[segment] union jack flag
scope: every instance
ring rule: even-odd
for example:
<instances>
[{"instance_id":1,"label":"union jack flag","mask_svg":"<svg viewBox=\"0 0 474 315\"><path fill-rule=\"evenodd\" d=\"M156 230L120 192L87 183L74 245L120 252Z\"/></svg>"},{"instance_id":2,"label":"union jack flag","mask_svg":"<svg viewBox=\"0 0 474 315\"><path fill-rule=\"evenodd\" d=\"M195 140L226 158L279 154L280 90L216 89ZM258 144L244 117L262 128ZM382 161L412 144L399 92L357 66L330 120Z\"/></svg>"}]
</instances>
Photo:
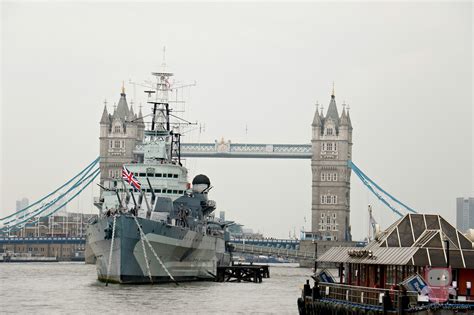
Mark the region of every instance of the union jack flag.
<instances>
[{"instance_id":1,"label":"union jack flag","mask_svg":"<svg viewBox=\"0 0 474 315\"><path fill-rule=\"evenodd\" d=\"M128 170L125 166L123 166L122 173L122 178L126 181L132 186L136 189L139 190L141 189L141 185L139 181L135 178L134 174Z\"/></svg>"}]
</instances>

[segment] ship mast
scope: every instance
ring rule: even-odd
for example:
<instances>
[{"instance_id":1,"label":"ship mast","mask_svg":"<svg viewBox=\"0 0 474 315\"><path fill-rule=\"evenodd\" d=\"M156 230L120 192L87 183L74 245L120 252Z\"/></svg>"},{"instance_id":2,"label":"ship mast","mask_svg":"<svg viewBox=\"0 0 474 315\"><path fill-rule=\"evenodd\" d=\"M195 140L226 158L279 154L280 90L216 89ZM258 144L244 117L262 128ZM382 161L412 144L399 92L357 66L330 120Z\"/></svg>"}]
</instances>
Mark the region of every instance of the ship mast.
<instances>
[{"instance_id":1,"label":"ship mast","mask_svg":"<svg viewBox=\"0 0 474 315\"><path fill-rule=\"evenodd\" d=\"M167 144L166 148L167 154L167 160L172 163L176 163L181 165L181 135L179 125L183 124L190 125L194 124L172 114L172 108L170 108L170 103L177 102L169 100L170 93L184 87L196 85L195 84L172 87L169 79L174 75L166 69L165 48L163 48L163 60L161 66L161 71L151 73L156 78L156 82L153 87L153 90L148 90L144 92L148 94L148 103L153 105L151 128L150 130L145 131L145 135L149 136L151 141L163 141ZM174 117L182 122L171 123L171 117Z\"/></svg>"}]
</instances>

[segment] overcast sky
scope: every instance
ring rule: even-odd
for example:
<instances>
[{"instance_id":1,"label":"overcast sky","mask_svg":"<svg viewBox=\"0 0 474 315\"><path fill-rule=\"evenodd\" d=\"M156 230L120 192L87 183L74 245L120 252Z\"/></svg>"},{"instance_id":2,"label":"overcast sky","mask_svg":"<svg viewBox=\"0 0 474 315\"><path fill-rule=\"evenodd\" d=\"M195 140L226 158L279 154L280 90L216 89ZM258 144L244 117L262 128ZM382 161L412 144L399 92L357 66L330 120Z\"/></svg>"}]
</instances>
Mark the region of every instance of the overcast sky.
<instances>
[{"instance_id":1,"label":"overcast sky","mask_svg":"<svg viewBox=\"0 0 474 315\"><path fill-rule=\"evenodd\" d=\"M180 81L198 83L188 94L187 117L207 125L204 132L191 135L184 141L213 141L222 137L233 142L266 143L309 143L316 100L327 108L333 80L339 109L344 100L350 105L353 128L353 161L384 188L419 211L439 213L455 224L455 197L473 195L472 8L470 2L430 3L310 3L251 4L91 3L24 3L2 2L1 129L1 216L12 213L17 199L27 197L32 201L53 190L98 156L99 122L105 98L111 104L118 101L122 80L146 81L161 63L163 45L167 47L167 63ZM208 174L214 187L211 196L227 217L272 237L287 237L289 232L311 222L311 173L309 160L194 159L187 161L191 177L199 173ZM367 202L374 205L376 219L385 227L397 218L369 194L356 177L352 176L352 199L351 220L354 239L361 239L367 234ZM70 206L70 210L94 211L91 200L98 191L95 187ZM133 97L133 86L126 85L128 98ZM146 100L138 88L136 103Z\"/></svg>"}]
</instances>

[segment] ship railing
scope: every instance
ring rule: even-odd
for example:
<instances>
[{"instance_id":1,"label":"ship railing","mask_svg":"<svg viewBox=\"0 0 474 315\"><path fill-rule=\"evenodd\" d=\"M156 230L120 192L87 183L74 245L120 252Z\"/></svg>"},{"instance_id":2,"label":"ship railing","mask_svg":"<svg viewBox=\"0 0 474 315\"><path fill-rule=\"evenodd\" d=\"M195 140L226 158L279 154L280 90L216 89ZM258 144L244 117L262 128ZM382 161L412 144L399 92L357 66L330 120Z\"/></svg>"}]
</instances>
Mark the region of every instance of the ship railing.
<instances>
[{"instance_id":1,"label":"ship railing","mask_svg":"<svg viewBox=\"0 0 474 315\"><path fill-rule=\"evenodd\" d=\"M402 296L403 292L399 290L393 290L378 288L374 288L334 283L319 282L320 293L323 298L348 302L357 304L370 305L382 307L383 303L383 297L386 292L389 294L393 307L396 311L399 308L400 298ZM407 291L406 294L409 298L411 304L417 304L418 292Z\"/></svg>"}]
</instances>

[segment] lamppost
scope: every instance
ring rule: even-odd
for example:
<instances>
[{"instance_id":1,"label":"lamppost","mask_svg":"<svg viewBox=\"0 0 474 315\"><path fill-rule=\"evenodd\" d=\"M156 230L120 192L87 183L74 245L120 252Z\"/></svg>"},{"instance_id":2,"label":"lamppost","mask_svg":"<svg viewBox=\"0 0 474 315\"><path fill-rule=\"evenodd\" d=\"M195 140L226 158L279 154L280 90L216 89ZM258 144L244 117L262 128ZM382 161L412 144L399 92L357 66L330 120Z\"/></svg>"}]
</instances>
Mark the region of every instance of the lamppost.
<instances>
[{"instance_id":1,"label":"lamppost","mask_svg":"<svg viewBox=\"0 0 474 315\"><path fill-rule=\"evenodd\" d=\"M450 263L449 246L449 240L445 235L444 237L445 246L446 262L446 268L449 268L450 267Z\"/></svg>"},{"instance_id":2,"label":"lamppost","mask_svg":"<svg viewBox=\"0 0 474 315\"><path fill-rule=\"evenodd\" d=\"M450 260L449 243L449 239L444 235L443 239L445 243L445 247L446 263L446 268L447 268L449 273L449 277L451 277L451 281L453 280L452 278L452 274L449 268L450 268ZM452 297L452 295L450 293L448 296L448 301L449 303L449 299L453 298ZM457 283L456 284L457 286Z\"/></svg>"},{"instance_id":3,"label":"lamppost","mask_svg":"<svg viewBox=\"0 0 474 315\"><path fill-rule=\"evenodd\" d=\"M312 243L314 246L314 272L316 275L317 271L317 243L314 238L314 234L313 237Z\"/></svg>"}]
</instances>

